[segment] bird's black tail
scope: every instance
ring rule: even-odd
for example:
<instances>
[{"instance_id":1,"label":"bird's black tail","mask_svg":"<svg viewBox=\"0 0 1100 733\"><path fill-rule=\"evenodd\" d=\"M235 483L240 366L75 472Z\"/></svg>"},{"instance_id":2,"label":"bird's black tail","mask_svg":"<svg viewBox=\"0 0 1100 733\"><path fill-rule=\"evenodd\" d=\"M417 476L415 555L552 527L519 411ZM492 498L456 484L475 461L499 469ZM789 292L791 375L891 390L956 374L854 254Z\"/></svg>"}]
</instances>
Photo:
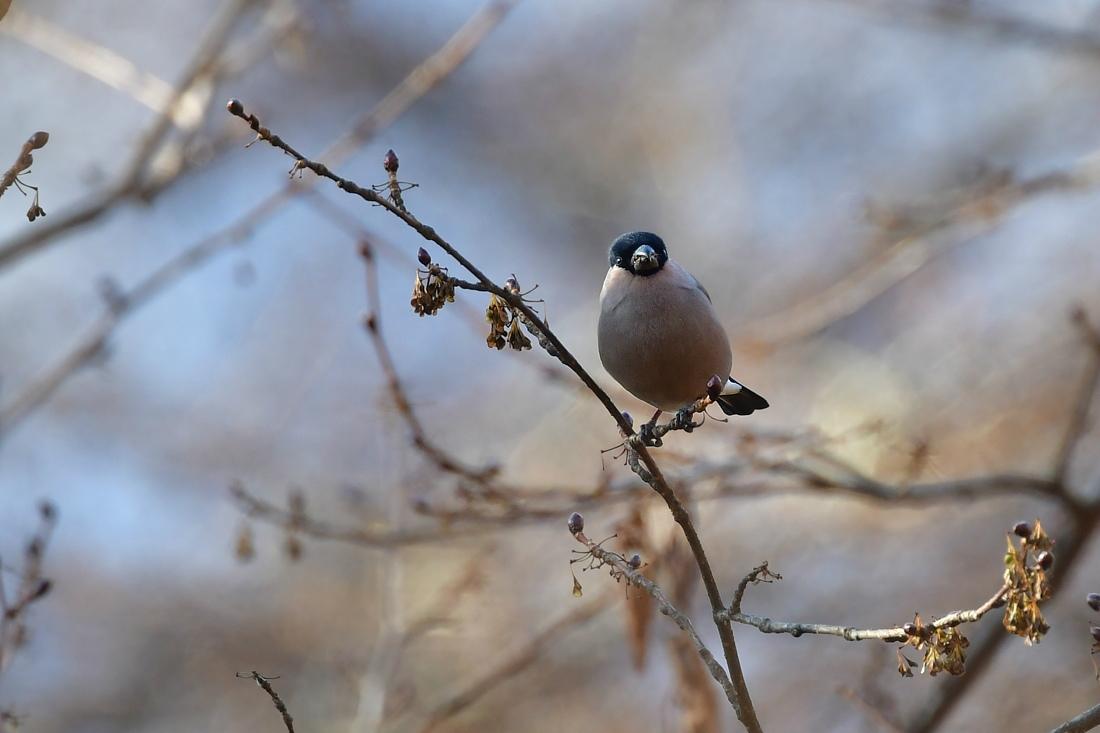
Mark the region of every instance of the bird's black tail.
<instances>
[{"instance_id":1,"label":"bird's black tail","mask_svg":"<svg viewBox=\"0 0 1100 733\"><path fill-rule=\"evenodd\" d=\"M735 394L719 396L716 400L723 412L727 415L750 415L756 410L761 410L769 407L767 400L742 385L741 390Z\"/></svg>"}]
</instances>

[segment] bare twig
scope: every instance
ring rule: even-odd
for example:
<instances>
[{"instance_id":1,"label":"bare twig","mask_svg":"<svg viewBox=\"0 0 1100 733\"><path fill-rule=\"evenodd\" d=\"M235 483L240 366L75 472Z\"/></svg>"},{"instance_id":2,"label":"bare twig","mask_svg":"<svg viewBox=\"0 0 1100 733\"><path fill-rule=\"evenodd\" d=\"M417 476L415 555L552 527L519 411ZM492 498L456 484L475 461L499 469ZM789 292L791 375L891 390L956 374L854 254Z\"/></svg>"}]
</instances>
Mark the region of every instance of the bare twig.
<instances>
[{"instance_id":1,"label":"bare twig","mask_svg":"<svg viewBox=\"0 0 1100 733\"><path fill-rule=\"evenodd\" d=\"M878 629L861 629L826 624L781 622L740 612L726 612L725 616L736 622L752 626L765 633L776 633L789 634L796 638L806 634L816 634L837 636L849 641L872 640L891 642L903 642L908 640L914 635L903 628L897 627ZM989 611L1004 606L1008 586L1004 585L987 601L975 609L956 611L922 626L922 633L930 634L938 629L949 628L977 621Z\"/></svg>"},{"instance_id":2,"label":"bare twig","mask_svg":"<svg viewBox=\"0 0 1100 733\"><path fill-rule=\"evenodd\" d=\"M598 566L607 565L613 568L613 575L645 591L657 604L659 612L672 618L683 631L689 636L696 651L707 667L711 675L722 688L731 704L736 709L738 705L737 692L729 676L699 636L689 618L674 607L656 584L637 571L630 563L618 554L606 550L585 536L582 530L572 531L574 537L587 548L587 553L598 561Z\"/></svg>"},{"instance_id":3,"label":"bare twig","mask_svg":"<svg viewBox=\"0 0 1100 733\"><path fill-rule=\"evenodd\" d=\"M249 674L245 675L240 673L235 674L238 678L253 679L271 698L275 707L281 716L288 733L294 733L293 723L293 719L286 706L270 684L269 680L274 679L278 679L278 677L266 677L253 670Z\"/></svg>"}]
</instances>

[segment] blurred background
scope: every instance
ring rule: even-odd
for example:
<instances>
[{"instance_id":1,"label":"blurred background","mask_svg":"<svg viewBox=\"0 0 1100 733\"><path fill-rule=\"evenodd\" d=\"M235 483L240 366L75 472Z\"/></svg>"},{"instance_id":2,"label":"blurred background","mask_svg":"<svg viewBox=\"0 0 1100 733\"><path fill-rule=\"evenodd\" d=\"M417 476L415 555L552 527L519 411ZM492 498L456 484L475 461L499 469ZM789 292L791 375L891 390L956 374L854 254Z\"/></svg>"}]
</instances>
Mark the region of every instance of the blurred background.
<instances>
[{"instance_id":1,"label":"blurred background","mask_svg":"<svg viewBox=\"0 0 1100 733\"><path fill-rule=\"evenodd\" d=\"M1097 358L1070 317L1076 307L1100 322L1096 214L1100 198L1100 6L1088 0L773 0L652 2L233 0L92 3L15 0L0 26L0 169L37 129L51 134L21 182L38 187L45 218L26 220L31 198L10 187L0 199L0 556L10 601L43 499L59 511L42 570L53 590L26 609L23 641L3 659L0 700L26 731L280 730L267 695L234 673L270 674L302 731L706 731L740 727L667 618L652 619L605 571L576 572L584 596L574 597L567 515L580 507L588 535L626 553L640 550L656 580L674 591L713 650L719 641L667 516L612 451L619 433L601 406L546 353L487 350L483 296L463 291L435 317L418 318L409 307L420 237L395 217L308 175L290 182L291 159L253 137L223 106L233 96L294 147L363 185L384 183L383 153L397 151L407 207L500 283L514 273L558 334L625 411L649 416L600 369L594 330L608 244L624 230L654 230L709 290L735 345L734 376L771 400L767 412L670 436L656 455L692 505L724 594L763 559L785 580L748 590L744 611L776 619L879 628L981 605L1002 583L1005 530L1036 517L1065 549L1057 596L1044 607L1052 632L1033 648L1014 636L986 643L988 664L961 678L898 675L894 645L736 631L748 682L765 730L1048 730L1098 701L1084 593L1100 589L1094 531L1100 466L1087 414ZM360 243L376 253L378 318L405 393L431 442L472 469L500 468L484 482L446 472L415 446L361 319L370 309ZM980 493L925 500L919 487L976 477ZM1003 475L1065 478L1061 498L1021 490ZM995 613L963 631L974 640L1006 636ZM883 483L895 501L848 490L866 478Z\"/></svg>"}]
</instances>

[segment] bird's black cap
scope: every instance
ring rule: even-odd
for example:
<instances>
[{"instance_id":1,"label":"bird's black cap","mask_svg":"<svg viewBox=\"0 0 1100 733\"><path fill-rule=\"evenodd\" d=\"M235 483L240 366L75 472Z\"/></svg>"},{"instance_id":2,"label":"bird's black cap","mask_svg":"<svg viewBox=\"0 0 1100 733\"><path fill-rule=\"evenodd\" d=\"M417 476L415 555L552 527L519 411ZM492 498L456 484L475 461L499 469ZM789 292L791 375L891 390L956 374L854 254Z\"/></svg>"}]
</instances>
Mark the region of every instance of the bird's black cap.
<instances>
[{"instance_id":1,"label":"bird's black cap","mask_svg":"<svg viewBox=\"0 0 1100 733\"><path fill-rule=\"evenodd\" d=\"M668 260L667 249L662 239L654 233L638 231L624 234L618 237L610 248L609 259L611 267L619 266L635 274L651 274L660 270ZM639 273L634 270L632 262L632 256L637 249L645 245L651 247L656 254L659 266L657 270L644 273Z\"/></svg>"}]
</instances>

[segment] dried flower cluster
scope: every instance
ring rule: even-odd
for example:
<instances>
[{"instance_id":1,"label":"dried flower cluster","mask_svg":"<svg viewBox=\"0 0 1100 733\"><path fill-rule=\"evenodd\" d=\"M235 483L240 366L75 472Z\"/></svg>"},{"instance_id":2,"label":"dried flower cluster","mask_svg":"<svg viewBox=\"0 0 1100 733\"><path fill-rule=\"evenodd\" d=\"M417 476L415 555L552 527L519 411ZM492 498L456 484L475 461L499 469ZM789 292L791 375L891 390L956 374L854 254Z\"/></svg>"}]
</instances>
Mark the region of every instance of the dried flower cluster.
<instances>
[{"instance_id":1,"label":"dried flower cluster","mask_svg":"<svg viewBox=\"0 0 1100 733\"><path fill-rule=\"evenodd\" d=\"M414 310L420 316L437 314L446 302L453 302L455 298L455 286L453 278L449 277L447 269L431 261L430 257L424 248L420 248L418 254L418 260L426 269L417 269L415 279L411 303Z\"/></svg>"},{"instance_id":2,"label":"dried flower cluster","mask_svg":"<svg viewBox=\"0 0 1100 733\"><path fill-rule=\"evenodd\" d=\"M516 350L532 349L532 342L521 329L522 315L502 298L493 293L486 311L486 320L490 326L490 333L486 340L487 344L490 348L502 349L507 345ZM520 294L520 288L514 277L508 279L505 283L505 289L514 294Z\"/></svg>"},{"instance_id":3,"label":"dried flower cluster","mask_svg":"<svg viewBox=\"0 0 1100 733\"><path fill-rule=\"evenodd\" d=\"M934 677L942 671L952 675L960 675L965 672L966 650L969 645L968 639L955 627L936 628L932 626L924 626L918 613L913 622L905 624L903 628L910 638L906 643L923 652L923 659L920 671ZM912 668L917 665L902 653L904 646L898 650L898 670L903 676L913 677Z\"/></svg>"},{"instance_id":4,"label":"dried flower cluster","mask_svg":"<svg viewBox=\"0 0 1100 733\"><path fill-rule=\"evenodd\" d=\"M1008 548L1005 557L1005 583L1008 588L1003 624L1007 630L1023 637L1028 644L1038 643L1050 628L1042 615L1038 604L1051 596L1051 589L1047 574L1053 566L1054 558L1052 552L1055 542L1045 534L1038 520L1032 526L1025 522L1018 523L1012 532L1019 538L1020 546L1016 548L1011 534L1007 536Z\"/></svg>"}]
</instances>

